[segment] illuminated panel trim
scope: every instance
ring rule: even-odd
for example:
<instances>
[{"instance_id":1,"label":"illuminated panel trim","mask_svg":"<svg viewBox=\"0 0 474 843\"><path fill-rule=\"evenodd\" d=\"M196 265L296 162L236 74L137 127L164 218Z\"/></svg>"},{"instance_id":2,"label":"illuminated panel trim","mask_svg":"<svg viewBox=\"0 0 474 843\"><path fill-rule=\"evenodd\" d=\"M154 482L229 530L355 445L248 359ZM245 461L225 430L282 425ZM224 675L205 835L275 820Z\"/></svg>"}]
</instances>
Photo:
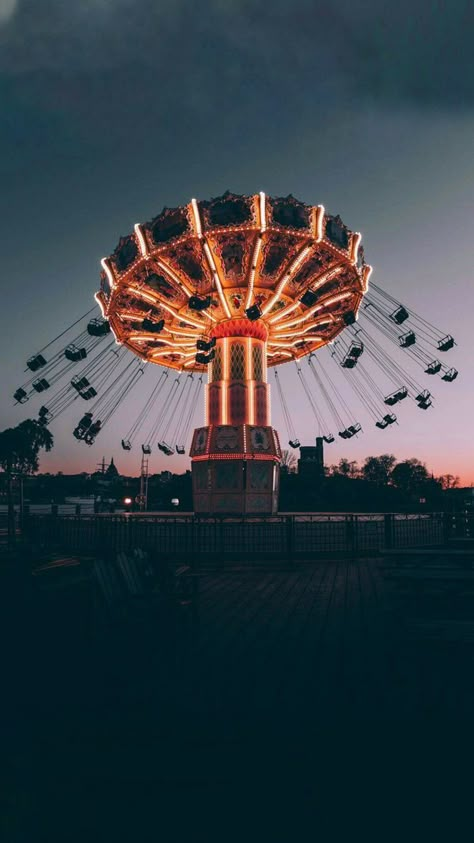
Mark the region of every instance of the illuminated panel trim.
<instances>
[{"instance_id":1,"label":"illuminated panel trim","mask_svg":"<svg viewBox=\"0 0 474 843\"><path fill-rule=\"evenodd\" d=\"M325 209L323 205L318 205L315 209L315 238L318 243L323 239L324 235L324 223Z\"/></svg>"},{"instance_id":2,"label":"illuminated panel trim","mask_svg":"<svg viewBox=\"0 0 474 843\"><path fill-rule=\"evenodd\" d=\"M255 382L251 380L248 385L248 397L249 401L248 414L248 421L250 425L255 425L255 394L254 396Z\"/></svg>"},{"instance_id":3,"label":"illuminated panel trim","mask_svg":"<svg viewBox=\"0 0 474 843\"><path fill-rule=\"evenodd\" d=\"M136 235L139 245L142 256L146 258L149 254L147 246L145 237L140 224L138 223L134 225L134 231Z\"/></svg>"},{"instance_id":4,"label":"illuminated panel trim","mask_svg":"<svg viewBox=\"0 0 474 843\"><path fill-rule=\"evenodd\" d=\"M307 311L299 317L283 324L280 328L285 328L290 327L296 324L300 324L310 318L315 313L323 308L353 296L356 292L354 290L350 290L333 297L327 300L323 300L321 304L315 306Z\"/></svg>"},{"instance_id":5,"label":"illuminated panel trim","mask_svg":"<svg viewBox=\"0 0 474 843\"><path fill-rule=\"evenodd\" d=\"M98 304L101 311L102 318L106 318L105 308L103 302L102 304L101 295L99 291L94 294L94 298L97 303Z\"/></svg>"},{"instance_id":6,"label":"illuminated panel trim","mask_svg":"<svg viewBox=\"0 0 474 843\"><path fill-rule=\"evenodd\" d=\"M229 369L229 338L223 338L223 377L221 391L221 424L228 424L228 391Z\"/></svg>"},{"instance_id":7,"label":"illuminated panel trim","mask_svg":"<svg viewBox=\"0 0 474 843\"><path fill-rule=\"evenodd\" d=\"M191 202L192 213L195 231L199 239L202 239L203 236L202 231L202 227L198 205L197 201L194 197Z\"/></svg>"},{"instance_id":8,"label":"illuminated panel trim","mask_svg":"<svg viewBox=\"0 0 474 843\"><path fill-rule=\"evenodd\" d=\"M369 286L369 280L371 276L373 271L373 267L369 265L365 265L362 277L362 289L363 293L367 293Z\"/></svg>"},{"instance_id":9,"label":"illuminated panel trim","mask_svg":"<svg viewBox=\"0 0 474 843\"><path fill-rule=\"evenodd\" d=\"M154 305L159 304L161 305L161 300L157 297L145 291L140 288L136 288L132 286L127 287L127 291L132 293L138 297Z\"/></svg>"},{"instance_id":10,"label":"illuminated panel trim","mask_svg":"<svg viewBox=\"0 0 474 843\"><path fill-rule=\"evenodd\" d=\"M262 239L260 235L257 239L252 258L249 278L247 295L245 305L245 309L249 308L253 294L255 275L256 273L257 263L260 253L262 245Z\"/></svg>"},{"instance_id":11,"label":"illuminated panel trim","mask_svg":"<svg viewBox=\"0 0 474 843\"><path fill-rule=\"evenodd\" d=\"M262 315L265 315L278 300L283 290L291 276L301 264L312 249L312 243L303 248L301 252L296 257L291 265L277 286L273 296L271 296L262 309Z\"/></svg>"},{"instance_id":12,"label":"illuminated panel trim","mask_svg":"<svg viewBox=\"0 0 474 843\"><path fill-rule=\"evenodd\" d=\"M297 339L292 342L288 342L282 341L281 342L279 338L275 338L275 342L269 342L269 346L273 348L292 348L296 346L300 340ZM317 336L313 336L315 337L311 337L312 342L321 342L323 337Z\"/></svg>"},{"instance_id":13,"label":"illuminated panel trim","mask_svg":"<svg viewBox=\"0 0 474 843\"><path fill-rule=\"evenodd\" d=\"M267 355L269 357L279 357L281 356L286 357L290 359L293 359L293 354L290 353L285 351L280 351L282 352L268 352Z\"/></svg>"},{"instance_id":14,"label":"illuminated panel trim","mask_svg":"<svg viewBox=\"0 0 474 843\"><path fill-rule=\"evenodd\" d=\"M325 271L311 287L312 291L316 291L320 287L328 280L331 280L342 272L345 267L345 264L341 263ZM288 315L300 305L300 301L298 301L283 309L276 315L268 320L269 324L273 324L279 321L284 317Z\"/></svg>"},{"instance_id":15,"label":"illuminated panel trim","mask_svg":"<svg viewBox=\"0 0 474 843\"><path fill-rule=\"evenodd\" d=\"M153 359L163 356L166 356L170 354L170 349L166 349L155 352L150 353L149 356L152 360ZM173 353L181 357L186 359L190 357L190 355L180 351L173 351Z\"/></svg>"},{"instance_id":16,"label":"illuminated panel trim","mask_svg":"<svg viewBox=\"0 0 474 843\"><path fill-rule=\"evenodd\" d=\"M189 299L192 295L192 291L187 286L173 270L173 269L166 264L161 258L157 258L156 261L157 265L185 292Z\"/></svg>"},{"instance_id":17,"label":"illuminated panel trim","mask_svg":"<svg viewBox=\"0 0 474 843\"><path fill-rule=\"evenodd\" d=\"M228 381L229 377L229 338L225 337L222 341L223 345L223 380Z\"/></svg>"},{"instance_id":18,"label":"illuminated panel trim","mask_svg":"<svg viewBox=\"0 0 474 843\"><path fill-rule=\"evenodd\" d=\"M357 262L358 251L362 238L361 233L355 232L352 236L351 247L350 260L354 266Z\"/></svg>"},{"instance_id":19,"label":"illuminated panel trim","mask_svg":"<svg viewBox=\"0 0 474 843\"><path fill-rule=\"evenodd\" d=\"M259 210L260 220L259 218L260 229L262 233L266 231L266 196L264 192L260 190L259 197Z\"/></svg>"},{"instance_id":20,"label":"illuminated panel trim","mask_svg":"<svg viewBox=\"0 0 474 843\"><path fill-rule=\"evenodd\" d=\"M324 325L334 323L336 318L331 314L329 314L320 320L316 320L304 328L299 330L285 333L281 333L282 331L286 331L285 327L281 326L275 330L271 337L273 340L285 337L286 338L290 338L296 336L300 336L308 331L313 330Z\"/></svg>"},{"instance_id":21,"label":"illuminated panel trim","mask_svg":"<svg viewBox=\"0 0 474 843\"><path fill-rule=\"evenodd\" d=\"M102 258L100 263L107 277L110 289L113 290L116 285L113 273L110 266L109 258Z\"/></svg>"},{"instance_id":22,"label":"illuminated panel trim","mask_svg":"<svg viewBox=\"0 0 474 843\"><path fill-rule=\"evenodd\" d=\"M246 341L246 376L247 380L252 380L252 340L249 336Z\"/></svg>"},{"instance_id":23,"label":"illuminated panel trim","mask_svg":"<svg viewBox=\"0 0 474 843\"><path fill-rule=\"evenodd\" d=\"M223 290L220 278L208 243L204 240L203 246L206 257L210 268L213 274L217 290L221 304L228 318L232 318L230 310L226 299Z\"/></svg>"},{"instance_id":24,"label":"illuminated panel trim","mask_svg":"<svg viewBox=\"0 0 474 843\"><path fill-rule=\"evenodd\" d=\"M154 296L138 287L128 286L127 291L132 293L145 300L153 304L157 304L171 314L175 319L188 322L198 328L202 331L203 325L189 316L181 316L178 311L163 302L158 296Z\"/></svg>"},{"instance_id":25,"label":"illuminated panel trim","mask_svg":"<svg viewBox=\"0 0 474 843\"><path fill-rule=\"evenodd\" d=\"M177 342L166 337L160 336L159 340L157 340L157 335L152 333L139 333L135 334L131 332L128 337L129 340L133 342L147 342L158 341L164 344L172 347L185 348L195 348L194 343L184 342Z\"/></svg>"},{"instance_id":26,"label":"illuminated panel trim","mask_svg":"<svg viewBox=\"0 0 474 843\"><path fill-rule=\"evenodd\" d=\"M220 454L222 453L208 453L210 454L201 455L192 457L192 462L215 460L256 460L265 461L280 462L281 458L276 454L244 453Z\"/></svg>"}]
</instances>

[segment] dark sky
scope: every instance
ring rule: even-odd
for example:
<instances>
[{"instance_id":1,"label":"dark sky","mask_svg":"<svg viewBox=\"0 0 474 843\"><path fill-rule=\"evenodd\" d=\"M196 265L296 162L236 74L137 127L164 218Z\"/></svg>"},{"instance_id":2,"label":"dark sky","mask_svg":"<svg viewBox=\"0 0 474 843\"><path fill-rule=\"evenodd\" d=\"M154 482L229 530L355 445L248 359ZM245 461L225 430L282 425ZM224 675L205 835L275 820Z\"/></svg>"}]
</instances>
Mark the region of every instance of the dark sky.
<instances>
[{"instance_id":1,"label":"dark sky","mask_svg":"<svg viewBox=\"0 0 474 843\"><path fill-rule=\"evenodd\" d=\"M24 359L85 310L98 286L98 262L133 225L170 206L232 190L294 196L340 214L350 228L363 232L367 258L375 267L374 280L455 337L459 344L450 360L463 372L453 385L437 384L435 410L422 414L414 405L400 410L398 427L380 433L371 424L357 441L335 443L327 460L391 451L401 458L417 455L437 471L460 473L465 482L474 481L474 457L471 442L474 378L472 253L474 197L474 5L466 0L337 1L209 0L200 3L183 0L87 0L75 3L53 0L0 0L0 137L3 322L1 337L2 428L32 414L32 407L13 408L9 396L23 380ZM90 451L71 437L78 410L58 420L54 453L42 461L42 470L91 470L102 455L113 455L123 473L136 473L139 453L124 454L118 445L128 419L118 419ZM152 469L185 469L187 460L154 455ZM303 401L288 365L281 374L293 405ZM311 417L304 412L298 434L307 445L315 437ZM275 406L274 424L282 429L282 417ZM130 419L134 402L123 413Z\"/></svg>"}]
</instances>

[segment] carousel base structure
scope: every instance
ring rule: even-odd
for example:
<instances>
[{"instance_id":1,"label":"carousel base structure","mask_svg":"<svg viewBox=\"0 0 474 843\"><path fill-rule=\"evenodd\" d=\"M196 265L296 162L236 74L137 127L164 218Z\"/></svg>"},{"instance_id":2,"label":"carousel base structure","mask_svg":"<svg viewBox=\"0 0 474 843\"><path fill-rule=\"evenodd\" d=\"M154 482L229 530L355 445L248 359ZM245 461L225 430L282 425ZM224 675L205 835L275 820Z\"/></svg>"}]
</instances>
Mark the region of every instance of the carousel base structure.
<instances>
[{"instance_id":1,"label":"carousel base structure","mask_svg":"<svg viewBox=\"0 0 474 843\"><path fill-rule=\"evenodd\" d=\"M279 469L281 455L278 437L272 427L245 425L215 425L199 428L195 431L191 451L194 512L198 514L276 514L278 507Z\"/></svg>"}]
</instances>

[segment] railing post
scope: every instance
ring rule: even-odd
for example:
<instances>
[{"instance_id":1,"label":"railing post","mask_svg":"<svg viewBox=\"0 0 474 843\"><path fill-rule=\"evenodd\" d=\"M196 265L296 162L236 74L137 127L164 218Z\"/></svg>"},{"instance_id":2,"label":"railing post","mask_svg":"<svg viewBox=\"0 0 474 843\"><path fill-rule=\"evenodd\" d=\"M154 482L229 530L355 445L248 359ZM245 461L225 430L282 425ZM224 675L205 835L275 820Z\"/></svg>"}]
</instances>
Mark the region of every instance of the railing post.
<instances>
[{"instance_id":1,"label":"railing post","mask_svg":"<svg viewBox=\"0 0 474 843\"><path fill-rule=\"evenodd\" d=\"M393 529L393 515L388 513L384 514L384 545L385 549L392 549L393 547L394 532Z\"/></svg>"},{"instance_id":2,"label":"railing post","mask_svg":"<svg viewBox=\"0 0 474 843\"><path fill-rule=\"evenodd\" d=\"M443 542L446 546L449 541L451 530L451 517L452 519L451 513L444 512L442 518L443 516Z\"/></svg>"},{"instance_id":3,"label":"railing post","mask_svg":"<svg viewBox=\"0 0 474 843\"><path fill-rule=\"evenodd\" d=\"M294 516L288 515L286 518L286 556L289 563L292 564L294 563L294 538L295 540L294 531Z\"/></svg>"},{"instance_id":4,"label":"railing post","mask_svg":"<svg viewBox=\"0 0 474 843\"><path fill-rule=\"evenodd\" d=\"M356 515L349 516L350 521L348 527L349 527L350 537L351 555L353 559L357 558L358 554L358 516Z\"/></svg>"}]
</instances>

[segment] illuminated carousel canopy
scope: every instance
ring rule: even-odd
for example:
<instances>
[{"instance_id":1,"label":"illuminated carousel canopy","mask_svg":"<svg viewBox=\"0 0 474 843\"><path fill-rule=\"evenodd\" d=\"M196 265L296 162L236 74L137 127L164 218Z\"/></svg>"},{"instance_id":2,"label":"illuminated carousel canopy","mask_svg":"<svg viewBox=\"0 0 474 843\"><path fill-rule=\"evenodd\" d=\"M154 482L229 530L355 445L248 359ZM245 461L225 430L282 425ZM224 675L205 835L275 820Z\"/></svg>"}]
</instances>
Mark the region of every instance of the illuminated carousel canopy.
<instances>
[{"instance_id":1,"label":"illuminated carousel canopy","mask_svg":"<svg viewBox=\"0 0 474 843\"><path fill-rule=\"evenodd\" d=\"M356 317L372 269L365 263L360 234L350 231L339 217L326 214L323 207L308 205L291 197L271 198L262 193L251 196L241 196L228 192L207 202L192 200L188 205L172 209L166 208L150 222L136 225L133 233L121 239L112 255L102 261L101 288L96 297L118 341L143 359L179 369L203 371L208 363L196 359L195 349L198 341L208 342L221 335L226 321L245 320L261 322L267 337L268 366L306 355L331 341Z\"/></svg>"}]
</instances>

